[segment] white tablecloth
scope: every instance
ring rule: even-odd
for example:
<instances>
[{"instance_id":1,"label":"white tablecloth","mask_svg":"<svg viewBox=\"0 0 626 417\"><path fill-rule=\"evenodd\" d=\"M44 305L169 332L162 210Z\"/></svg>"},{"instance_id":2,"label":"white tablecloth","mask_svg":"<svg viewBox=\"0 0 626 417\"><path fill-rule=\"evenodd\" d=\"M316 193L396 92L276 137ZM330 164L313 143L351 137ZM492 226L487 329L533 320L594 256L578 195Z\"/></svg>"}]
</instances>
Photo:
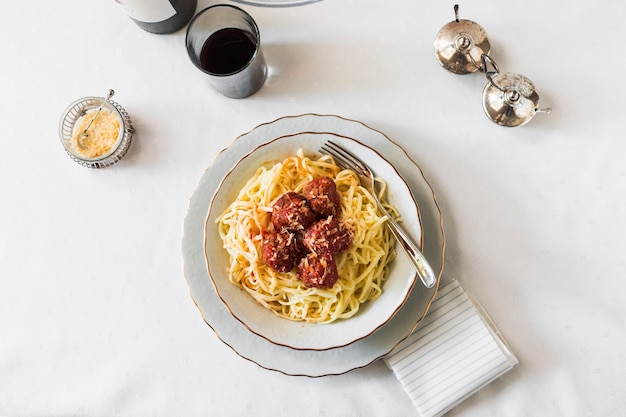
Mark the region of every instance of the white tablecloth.
<instances>
[{"instance_id":1,"label":"white tablecloth","mask_svg":"<svg viewBox=\"0 0 626 417\"><path fill-rule=\"evenodd\" d=\"M453 4L439 1L328 0L292 9L243 6L258 22L271 75L261 92L245 100L231 100L216 94L186 56L183 30L171 35L154 35L140 30L113 0L8 2L2 6L0 33L0 119L2 123L0 185L0 416L294 416L411 416L417 413L398 381L382 361L340 376L320 378L291 377L261 368L235 354L204 323L190 297L182 266L181 237L188 201L208 164L237 136L277 117L311 112L340 115L361 121L393 138L420 164L435 190L443 213L447 243L444 279L457 278L490 313L521 363L452 411L452 416L623 416L626 405L626 291L624 245L626 201L625 141L623 131L625 4L612 1L579 2L530 0L522 3L468 1L460 5L460 16L482 24L492 43L491 55L502 71L523 73L537 85L541 106L555 109L520 128L503 128L489 121L480 106L484 75L459 76L444 71L434 58L433 43L437 31L454 17ZM57 132L60 115L70 102L84 96L103 96L110 87L131 116L137 132L129 153L118 165L94 171L75 164L63 151ZM199 9L214 2L199 1Z\"/></svg>"}]
</instances>

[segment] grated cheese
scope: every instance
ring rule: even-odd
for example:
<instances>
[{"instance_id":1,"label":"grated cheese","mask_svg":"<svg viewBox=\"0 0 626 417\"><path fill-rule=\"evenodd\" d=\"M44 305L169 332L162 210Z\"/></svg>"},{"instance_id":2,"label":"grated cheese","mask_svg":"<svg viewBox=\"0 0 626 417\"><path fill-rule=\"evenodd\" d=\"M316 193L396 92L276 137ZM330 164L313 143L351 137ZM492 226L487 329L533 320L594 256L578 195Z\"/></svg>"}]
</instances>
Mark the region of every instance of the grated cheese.
<instances>
[{"instance_id":1,"label":"grated cheese","mask_svg":"<svg viewBox=\"0 0 626 417\"><path fill-rule=\"evenodd\" d=\"M118 116L112 112L105 109L101 110L87 131L87 138L81 137L86 127L91 121L96 111L95 109L85 114L78 125L75 127L72 138L72 144L75 151L78 155L88 158L96 158L110 151L117 141L120 131L121 122ZM82 146L79 145L78 140L81 141Z\"/></svg>"}]
</instances>

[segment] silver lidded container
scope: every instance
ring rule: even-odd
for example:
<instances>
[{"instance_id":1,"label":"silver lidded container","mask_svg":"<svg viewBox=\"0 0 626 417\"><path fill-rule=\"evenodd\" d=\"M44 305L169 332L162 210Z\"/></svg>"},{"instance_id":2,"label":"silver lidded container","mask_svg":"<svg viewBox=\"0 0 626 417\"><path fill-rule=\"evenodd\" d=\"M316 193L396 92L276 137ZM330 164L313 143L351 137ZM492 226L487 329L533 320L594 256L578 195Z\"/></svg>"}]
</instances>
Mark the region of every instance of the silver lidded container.
<instances>
[{"instance_id":1,"label":"silver lidded container","mask_svg":"<svg viewBox=\"0 0 626 417\"><path fill-rule=\"evenodd\" d=\"M130 117L126 111L117 103L109 99L113 94L113 90L109 90L109 97L85 97L77 100L70 104L63 114L59 127L60 139L68 155L77 163L88 168L102 168L110 166L118 162L126 153L131 143L134 131ZM85 126L90 126L85 135Z\"/></svg>"}]
</instances>

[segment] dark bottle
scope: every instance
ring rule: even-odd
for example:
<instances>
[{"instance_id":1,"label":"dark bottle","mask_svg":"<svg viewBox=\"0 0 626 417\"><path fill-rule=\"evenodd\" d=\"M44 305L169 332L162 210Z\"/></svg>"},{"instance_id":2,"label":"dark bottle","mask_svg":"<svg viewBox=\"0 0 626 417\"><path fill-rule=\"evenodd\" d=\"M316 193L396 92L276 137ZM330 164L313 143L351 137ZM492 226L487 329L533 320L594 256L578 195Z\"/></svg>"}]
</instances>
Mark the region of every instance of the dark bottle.
<instances>
[{"instance_id":1,"label":"dark bottle","mask_svg":"<svg viewBox=\"0 0 626 417\"><path fill-rule=\"evenodd\" d=\"M197 4L197 0L114 0L124 8L131 19L141 28L149 32L159 34L165 34L174 32L185 26L191 19L195 13Z\"/></svg>"}]
</instances>

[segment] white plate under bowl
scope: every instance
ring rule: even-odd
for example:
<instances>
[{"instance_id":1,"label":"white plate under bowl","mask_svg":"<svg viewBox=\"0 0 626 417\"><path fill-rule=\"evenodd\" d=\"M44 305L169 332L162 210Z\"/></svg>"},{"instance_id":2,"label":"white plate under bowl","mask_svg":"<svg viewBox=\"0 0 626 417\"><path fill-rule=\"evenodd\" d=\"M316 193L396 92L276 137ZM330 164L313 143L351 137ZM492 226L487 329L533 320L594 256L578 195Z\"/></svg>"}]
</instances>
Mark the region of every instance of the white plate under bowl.
<instances>
[{"instance_id":1,"label":"white plate under bowl","mask_svg":"<svg viewBox=\"0 0 626 417\"><path fill-rule=\"evenodd\" d=\"M410 226L410 233L417 243L421 242L421 225L418 206L408 185L394 166L374 150L355 139L330 133L308 132L278 137L257 147L238 161L223 179L211 202L205 226L205 252L209 274L218 295L232 315L249 330L273 343L295 349L324 350L345 346L370 335L387 323L403 305L416 282L416 272L411 262L401 252L390 264L388 277L382 286L383 292L378 299L364 303L353 317L326 324L295 321L280 317L261 305L249 294L229 281L227 272L230 265L229 256L222 246L216 220L236 198L241 189L260 167L270 162L275 163L295 154L301 148L306 156L319 156L319 150L327 141L331 140L348 149L368 164L375 174L387 181L387 200L397 208L403 219L402 223Z\"/></svg>"},{"instance_id":2,"label":"white plate under bowl","mask_svg":"<svg viewBox=\"0 0 626 417\"><path fill-rule=\"evenodd\" d=\"M204 321L220 340L239 356L265 369L293 376L321 377L341 374L367 366L390 352L411 334L425 317L436 294L438 285L426 289L418 282L404 305L388 323L372 335L345 347L320 351L292 349L271 343L247 330L230 314L218 297L208 275L204 253L205 240L204 236L205 222L210 202L222 179L236 162L261 143L277 137L300 132L326 132L358 138L361 142L376 149L400 170L420 205L423 233L423 252L436 273L439 281L443 272L446 246L442 215L433 188L420 167L403 148L380 131L372 128L361 122L334 115L304 114L283 117L260 125L241 135L217 155L213 162L201 175L196 188L191 195L187 212L184 220L181 246L183 258L183 271L192 299ZM419 139L410 138L413 154L421 155Z\"/></svg>"}]
</instances>

